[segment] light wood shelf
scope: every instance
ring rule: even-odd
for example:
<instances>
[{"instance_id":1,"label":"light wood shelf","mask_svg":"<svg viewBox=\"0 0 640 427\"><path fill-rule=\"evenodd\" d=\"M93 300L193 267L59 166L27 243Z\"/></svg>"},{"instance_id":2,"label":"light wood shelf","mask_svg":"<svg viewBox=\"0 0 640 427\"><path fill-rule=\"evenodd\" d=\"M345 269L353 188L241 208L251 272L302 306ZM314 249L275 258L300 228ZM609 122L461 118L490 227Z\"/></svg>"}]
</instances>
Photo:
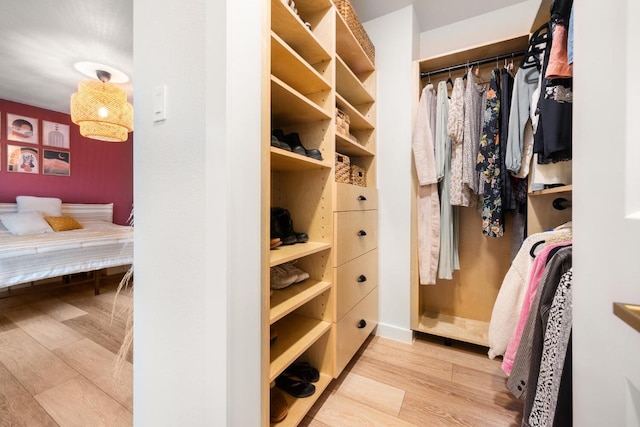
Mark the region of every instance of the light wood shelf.
<instances>
[{"instance_id":1,"label":"light wood shelf","mask_svg":"<svg viewBox=\"0 0 640 427\"><path fill-rule=\"evenodd\" d=\"M336 89L339 94L347 100L350 104L355 105L374 103L374 98L373 97L358 78L351 70L341 58L337 55L336 60Z\"/></svg>"},{"instance_id":2,"label":"light wood shelf","mask_svg":"<svg viewBox=\"0 0 640 427\"><path fill-rule=\"evenodd\" d=\"M572 192L573 190L573 186L571 185L564 185L566 186L562 186L541 190L531 191L529 192L529 196L537 196L551 194L556 194L561 193Z\"/></svg>"},{"instance_id":3,"label":"light wood shelf","mask_svg":"<svg viewBox=\"0 0 640 427\"><path fill-rule=\"evenodd\" d=\"M341 15L336 10L336 50L338 55L352 71L356 74L371 72L375 70L375 66L366 54L358 42Z\"/></svg>"},{"instance_id":4,"label":"light wood shelf","mask_svg":"<svg viewBox=\"0 0 640 427\"><path fill-rule=\"evenodd\" d=\"M344 112L350 117L350 131L367 130L374 129L373 124L358 110L353 106L343 97L339 94L336 94L336 105Z\"/></svg>"},{"instance_id":5,"label":"light wood shelf","mask_svg":"<svg viewBox=\"0 0 640 427\"><path fill-rule=\"evenodd\" d=\"M329 169L333 166L325 161L320 161L304 156L275 147L271 147L271 169L275 171L297 171L306 170Z\"/></svg>"},{"instance_id":6,"label":"light wood shelf","mask_svg":"<svg viewBox=\"0 0 640 427\"><path fill-rule=\"evenodd\" d=\"M351 140L340 134L336 132L336 152L346 155L351 156L362 156L366 157L375 155L375 153L364 146Z\"/></svg>"},{"instance_id":7,"label":"light wood shelf","mask_svg":"<svg viewBox=\"0 0 640 427\"><path fill-rule=\"evenodd\" d=\"M301 56L287 45L276 33L271 32L271 73L298 91L306 95L312 93L331 90L331 86L327 80L313 67L306 62Z\"/></svg>"},{"instance_id":8,"label":"light wood shelf","mask_svg":"<svg viewBox=\"0 0 640 427\"><path fill-rule=\"evenodd\" d=\"M489 327L489 322L481 321L455 316L446 315L438 313L423 312L416 330L430 334L443 337L462 341L487 347L489 347L488 335Z\"/></svg>"},{"instance_id":9,"label":"light wood shelf","mask_svg":"<svg viewBox=\"0 0 640 427\"><path fill-rule=\"evenodd\" d=\"M325 110L314 103L278 78L272 75L271 77L272 121L278 127L283 127L282 123L290 125L294 124L314 122L331 119L331 115Z\"/></svg>"},{"instance_id":10,"label":"light wood shelf","mask_svg":"<svg viewBox=\"0 0 640 427\"><path fill-rule=\"evenodd\" d=\"M294 361L308 349L327 332L331 329L331 322L321 320L298 315L292 313L285 317L275 324L276 331L278 336L275 342L270 348L270 369L269 382L273 381L279 375Z\"/></svg>"},{"instance_id":11,"label":"light wood shelf","mask_svg":"<svg viewBox=\"0 0 640 427\"><path fill-rule=\"evenodd\" d=\"M279 290L274 290L270 300L271 304L270 315L270 324L274 323L304 304L326 291L330 290L331 286L331 282L326 282L308 279L301 283L292 285L286 288Z\"/></svg>"},{"instance_id":12,"label":"light wood shelf","mask_svg":"<svg viewBox=\"0 0 640 427\"><path fill-rule=\"evenodd\" d=\"M301 244L297 244L284 246L280 246L274 249L270 250L270 261L269 266L271 267L291 261L326 250L331 249L331 243L311 242L312 241Z\"/></svg>"},{"instance_id":13,"label":"light wood shelf","mask_svg":"<svg viewBox=\"0 0 640 427\"><path fill-rule=\"evenodd\" d=\"M271 28L277 34L303 58L310 64L314 64L331 59L331 55L314 35L301 21L293 12L292 10L281 1L271 0Z\"/></svg>"},{"instance_id":14,"label":"light wood shelf","mask_svg":"<svg viewBox=\"0 0 640 427\"><path fill-rule=\"evenodd\" d=\"M419 70L422 72L436 71L448 67L452 67L463 64L467 62L472 63L476 61L524 50L528 47L529 33L525 33L519 36L510 39L488 44L467 48L434 57L423 58L419 62Z\"/></svg>"},{"instance_id":15,"label":"light wood shelf","mask_svg":"<svg viewBox=\"0 0 640 427\"><path fill-rule=\"evenodd\" d=\"M313 395L306 398L296 398L282 391L289 407L287 417L282 422L269 424L274 427L284 427L297 426L326 389L332 380L332 376L320 372L320 378L318 382L313 383L316 389L315 393Z\"/></svg>"}]
</instances>

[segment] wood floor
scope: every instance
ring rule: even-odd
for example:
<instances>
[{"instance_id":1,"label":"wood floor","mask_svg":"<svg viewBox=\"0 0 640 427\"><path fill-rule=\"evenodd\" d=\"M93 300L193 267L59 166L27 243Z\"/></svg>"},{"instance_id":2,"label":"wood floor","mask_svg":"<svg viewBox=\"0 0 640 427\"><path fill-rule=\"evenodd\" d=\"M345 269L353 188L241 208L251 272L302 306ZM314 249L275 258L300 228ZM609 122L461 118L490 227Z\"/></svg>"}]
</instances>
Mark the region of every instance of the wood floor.
<instances>
[{"instance_id":1,"label":"wood floor","mask_svg":"<svg viewBox=\"0 0 640 427\"><path fill-rule=\"evenodd\" d=\"M338 379L334 380L300 425L309 427L408 426L442 427L457 426L486 427L515 427L521 425L522 403L511 396L505 388L505 375L501 372L499 360L488 360L485 348L454 341L451 347L445 346L442 338L418 333L414 344L410 345L378 337L370 337Z\"/></svg>"},{"instance_id":2,"label":"wood floor","mask_svg":"<svg viewBox=\"0 0 640 427\"><path fill-rule=\"evenodd\" d=\"M115 427L132 425L132 355L128 354L128 361L119 380L114 380L112 374L113 362L123 338L125 319L120 310L132 302L128 294L119 295L117 314L111 324L110 317L118 276L105 279L101 295L95 297L90 286L49 292L45 295L24 296L0 300L0 426L102 426ZM521 424L522 404L506 391L504 374L500 371L500 362L488 360L484 348L458 342L447 348L441 338L418 334L414 344L410 345L371 336L339 378L333 381L300 425L309 427L408 426L443 427L448 426L497 427L515 427Z\"/></svg>"},{"instance_id":3,"label":"wood floor","mask_svg":"<svg viewBox=\"0 0 640 427\"><path fill-rule=\"evenodd\" d=\"M128 293L118 295L115 319L110 321L115 292L120 277L110 276L104 280L101 295L94 296L92 286L82 286L64 290L60 289L42 294L0 299L0 426L23 426L27 427L54 426L106 426L110 427L129 426L133 425L132 356L130 353L119 377L115 379L113 373L114 361L124 335L125 316L121 309L133 303Z\"/></svg>"}]
</instances>

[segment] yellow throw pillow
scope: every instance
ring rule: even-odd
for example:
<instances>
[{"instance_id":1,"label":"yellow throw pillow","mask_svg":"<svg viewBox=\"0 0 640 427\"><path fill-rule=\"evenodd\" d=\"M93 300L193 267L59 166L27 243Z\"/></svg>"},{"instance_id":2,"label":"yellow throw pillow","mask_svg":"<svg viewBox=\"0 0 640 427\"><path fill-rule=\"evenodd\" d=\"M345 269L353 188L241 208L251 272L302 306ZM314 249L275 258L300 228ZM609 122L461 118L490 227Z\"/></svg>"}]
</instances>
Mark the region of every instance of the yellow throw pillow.
<instances>
[{"instance_id":1,"label":"yellow throw pillow","mask_svg":"<svg viewBox=\"0 0 640 427\"><path fill-rule=\"evenodd\" d=\"M77 229L81 229L84 227L80 224L74 218L65 216L58 217L50 216L45 216L45 219L47 222L55 232L65 231Z\"/></svg>"}]
</instances>

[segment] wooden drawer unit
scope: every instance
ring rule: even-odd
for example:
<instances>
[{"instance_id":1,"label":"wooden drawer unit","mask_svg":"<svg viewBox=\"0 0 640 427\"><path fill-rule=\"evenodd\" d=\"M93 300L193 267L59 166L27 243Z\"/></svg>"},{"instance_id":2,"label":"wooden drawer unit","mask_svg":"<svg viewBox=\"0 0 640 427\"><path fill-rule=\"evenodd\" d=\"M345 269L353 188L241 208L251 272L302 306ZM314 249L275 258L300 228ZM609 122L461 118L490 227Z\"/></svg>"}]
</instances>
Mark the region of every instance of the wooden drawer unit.
<instances>
[{"instance_id":1,"label":"wooden drawer unit","mask_svg":"<svg viewBox=\"0 0 640 427\"><path fill-rule=\"evenodd\" d=\"M335 251L334 266L339 266L377 247L377 210L370 210L368 211L357 211L339 212L335 213L334 224Z\"/></svg>"},{"instance_id":2,"label":"wooden drawer unit","mask_svg":"<svg viewBox=\"0 0 640 427\"><path fill-rule=\"evenodd\" d=\"M374 188L355 186L355 185L340 183L336 183L336 196L335 211L341 211L364 210L373 210L377 209L377 190Z\"/></svg>"},{"instance_id":3,"label":"wooden drawer unit","mask_svg":"<svg viewBox=\"0 0 640 427\"><path fill-rule=\"evenodd\" d=\"M378 289L376 287L358 304L340 320L336 324L336 369L335 378L339 375L377 324L378 302Z\"/></svg>"},{"instance_id":4,"label":"wooden drawer unit","mask_svg":"<svg viewBox=\"0 0 640 427\"><path fill-rule=\"evenodd\" d=\"M339 320L378 285L378 275L377 248L357 258L354 259L335 269L335 280L337 292L336 315L336 319Z\"/></svg>"}]
</instances>

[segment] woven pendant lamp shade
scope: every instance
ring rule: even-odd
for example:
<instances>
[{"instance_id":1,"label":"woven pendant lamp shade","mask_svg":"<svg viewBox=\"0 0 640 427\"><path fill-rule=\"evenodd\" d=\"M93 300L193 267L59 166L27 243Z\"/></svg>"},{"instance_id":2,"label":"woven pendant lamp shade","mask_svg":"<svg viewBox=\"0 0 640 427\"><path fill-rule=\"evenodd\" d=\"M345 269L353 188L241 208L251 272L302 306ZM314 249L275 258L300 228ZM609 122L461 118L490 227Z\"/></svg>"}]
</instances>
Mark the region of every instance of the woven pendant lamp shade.
<instances>
[{"instance_id":1,"label":"woven pendant lamp shade","mask_svg":"<svg viewBox=\"0 0 640 427\"><path fill-rule=\"evenodd\" d=\"M126 93L121 89L106 82L87 80L79 83L78 92L71 95L70 109L72 122L79 125L81 135L88 138L111 142L122 142L128 140L128 132L133 131L133 106L127 102Z\"/></svg>"}]
</instances>

